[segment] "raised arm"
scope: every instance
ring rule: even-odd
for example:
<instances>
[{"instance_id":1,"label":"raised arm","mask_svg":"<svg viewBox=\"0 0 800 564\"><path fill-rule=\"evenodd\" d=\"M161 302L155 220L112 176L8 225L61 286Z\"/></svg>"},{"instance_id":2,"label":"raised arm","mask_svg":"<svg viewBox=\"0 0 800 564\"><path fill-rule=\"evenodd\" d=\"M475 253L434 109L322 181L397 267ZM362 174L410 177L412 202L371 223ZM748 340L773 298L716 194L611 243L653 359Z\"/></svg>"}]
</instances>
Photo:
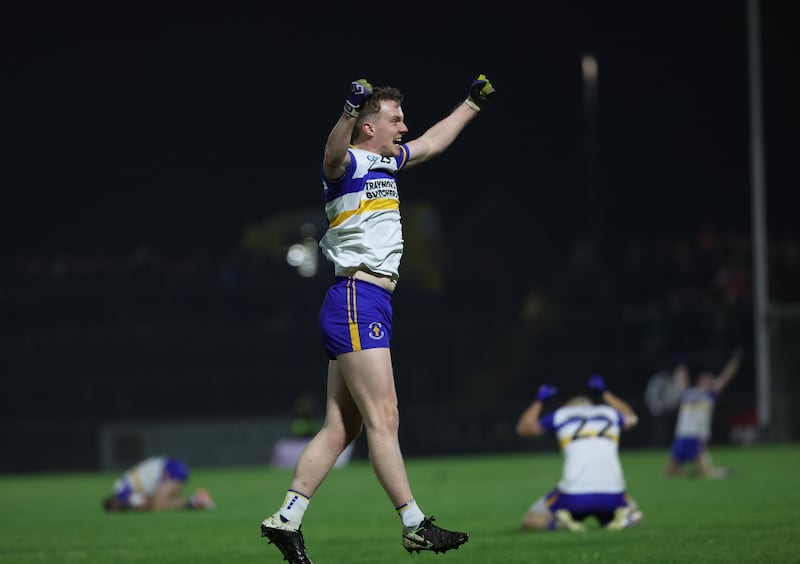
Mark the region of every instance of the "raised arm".
<instances>
[{"instance_id":1,"label":"raised arm","mask_svg":"<svg viewBox=\"0 0 800 564\"><path fill-rule=\"evenodd\" d=\"M725 365L722 370L714 379L712 384L714 391L718 394L727 387L738 371L741 361L742 353L741 349L737 349Z\"/></svg>"},{"instance_id":2,"label":"raised arm","mask_svg":"<svg viewBox=\"0 0 800 564\"><path fill-rule=\"evenodd\" d=\"M623 429L627 430L637 425L638 423L638 416L627 402L614 394L610 390L606 390L603 394L603 398L606 403L619 411L623 414L624 420Z\"/></svg>"},{"instance_id":3,"label":"raised arm","mask_svg":"<svg viewBox=\"0 0 800 564\"><path fill-rule=\"evenodd\" d=\"M598 393L600 393L603 400L606 404L623 414L623 423L622 428L625 430L632 428L638 424L638 416L627 402L614 394L607 388L601 375L597 374L591 376L588 382L588 387Z\"/></svg>"},{"instance_id":4,"label":"raised arm","mask_svg":"<svg viewBox=\"0 0 800 564\"><path fill-rule=\"evenodd\" d=\"M451 113L428 129L419 137L408 142L410 157L407 166L413 166L436 157L448 148L468 124L489 102L495 94L495 90L485 75L481 74L473 81L467 98Z\"/></svg>"},{"instance_id":5,"label":"raised arm","mask_svg":"<svg viewBox=\"0 0 800 564\"><path fill-rule=\"evenodd\" d=\"M553 385L542 384L538 391L536 400L523 412L518 421L516 427L516 433L518 436L528 438L542 435L544 432L539 423L539 419L544 403L547 399L556 395L557 390Z\"/></svg>"},{"instance_id":6,"label":"raised arm","mask_svg":"<svg viewBox=\"0 0 800 564\"><path fill-rule=\"evenodd\" d=\"M360 79L351 83L351 93L345 102L343 111L330 133L325 146L323 161L323 172L328 179L335 180L340 178L349 164L349 156L348 149L350 145L352 132L362 106L365 100L372 90L371 84L365 79Z\"/></svg>"}]
</instances>

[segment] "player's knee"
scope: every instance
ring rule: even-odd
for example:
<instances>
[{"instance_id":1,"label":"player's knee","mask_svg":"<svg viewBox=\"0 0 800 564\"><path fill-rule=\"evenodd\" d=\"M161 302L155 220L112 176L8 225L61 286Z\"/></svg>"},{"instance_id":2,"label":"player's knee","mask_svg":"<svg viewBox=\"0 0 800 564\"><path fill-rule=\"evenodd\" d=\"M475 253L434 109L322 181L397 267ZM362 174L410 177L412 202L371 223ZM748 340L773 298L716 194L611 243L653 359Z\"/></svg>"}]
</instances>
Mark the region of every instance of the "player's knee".
<instances>
[{"instance_id":1,"label":"player's knee","mask_svg":"<svg viewBox=\"0 0 800 564\"><path fill-rule=\"evenodd\" d=\"M549 530L552 519L552 517L548 514L533 512L529 512L524 515L520 528L524 531L532 531Z\"/></svg>"}]
</instances>

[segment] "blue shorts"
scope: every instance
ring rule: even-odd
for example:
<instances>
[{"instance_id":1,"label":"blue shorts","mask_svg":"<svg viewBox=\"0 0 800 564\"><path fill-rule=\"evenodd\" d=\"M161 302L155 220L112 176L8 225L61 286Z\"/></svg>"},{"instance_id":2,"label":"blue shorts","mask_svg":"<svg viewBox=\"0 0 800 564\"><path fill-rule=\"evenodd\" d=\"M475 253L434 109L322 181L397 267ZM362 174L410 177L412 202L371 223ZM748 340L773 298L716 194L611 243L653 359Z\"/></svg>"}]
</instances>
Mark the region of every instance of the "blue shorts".
<instances>
[{"instance_id":1,"label":"blue shorts","mask_svg":"<svg viewBox=\"0 0 800 564\"><path fill-rule=\"evenodd\" d=\"M699 456L705 448L705 441L692 437L683 437L674 439L671 450L672 457L676 462L681 464L690 463L696 461Z\"/></svg>"},{"instance_id":2,"label":"blue shorts","mask_svg":"<svg viewBox=\"0 0 800 564\"><path fill-rule=\"evenodd\" d=\"M625 493L604 493L570 494L561 492L556 488L547 495L545 501L551 512L561 509L568 509L575 519L581 521L590 516L594 516L603 526L612 520L616 509L620 507L627 507L630 503Z\"/></svg>"},{"instance_id":3,"label":"blue shorts","mask_svg":"<svg viewBox=\"0 0 800 564\"><path fill-rule=\"evenodd\" d=\"M391 303L392 293L374 284L349 277L336 277L336 280L327 292L319 313L319 322L323 346L330 359L336 359L340 354L372 348L389 348L392 331L392 318L393 312Z\"/></svg>"}]
</instances>

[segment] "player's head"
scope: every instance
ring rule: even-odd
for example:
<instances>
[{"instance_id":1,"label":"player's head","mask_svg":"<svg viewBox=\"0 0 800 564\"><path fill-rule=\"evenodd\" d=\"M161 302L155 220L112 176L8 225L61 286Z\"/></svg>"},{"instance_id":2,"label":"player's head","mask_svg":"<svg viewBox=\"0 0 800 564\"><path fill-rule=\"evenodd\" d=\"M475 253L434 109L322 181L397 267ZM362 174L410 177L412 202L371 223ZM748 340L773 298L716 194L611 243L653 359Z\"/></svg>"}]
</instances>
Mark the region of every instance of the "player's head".
<instances>
[{"instance_id":1,"label":"player's head","mask_svg":"<svg viewBox=\"0 0 800 564\"><path fill-rule=\"evenodd\" d=\"M695 382L696 387L707 390L712 388L715 376L712 372L708 371L703 371L697 375Z\"/></svg>"},{"instance_id":2,"label":"player's head","mask_svg":"<svg viewBox=\"0 0 800 564\"><path fill-rule=\"evenodd\" d=\"M382 102L387 101L396 102L398 105L402 103L404 96L397 88L385 86L378 86L373 88L372 93L366 98L362 107L359 112L359 118L358 122L362 121L360 118L368 118L369 116L380 112L382 108Z\"/></svg>"},{"instance_id":3,"label":"player's head","mask_svg":"<svg viewBox=\"0 0 800 564\"><path fill-rule=\"evenodd\" d=\"M591 391L582 386L578 386L570 390L569 394L565 396L565 406L570 406L591 405L594 403L594 399L592 398Z\"/></svg>"},{"instance_id":4,"label":"player's head","mask_svg":"<svg viewBox=\"0 0 800 564\"><path fill-rule=\"evenodd\" d=\"M365 143L367 149L385 156L397 156L400 150L397 146L401 141L404 134L408 132L401 106L403 95L399 90L393 87L375 87L372 92L366 99L355 122L351 136L351 144L361 146Z\"/></svg>"},{"instance_id":5,"label":"player's head","mask_svg":"<svg viewBox=\"0 0 800 564\"><path fill-rule=\"evenodd\" d=\"M591 398L585 394L578 393L570 396L567 400L564 405L569 406L593 405Z\"/></svg>"},{"instance_id":6,"label":"player's head","mask_svg":"<svg viewBox=\"0 0 800 564\"><path fill-rule=\"evenodd\" d=\"M602 392L596 390L585 386L578 386L572 390L570 394L566 396L565 405L595 405L603 403Z\"/></svg>"}]
</instances>

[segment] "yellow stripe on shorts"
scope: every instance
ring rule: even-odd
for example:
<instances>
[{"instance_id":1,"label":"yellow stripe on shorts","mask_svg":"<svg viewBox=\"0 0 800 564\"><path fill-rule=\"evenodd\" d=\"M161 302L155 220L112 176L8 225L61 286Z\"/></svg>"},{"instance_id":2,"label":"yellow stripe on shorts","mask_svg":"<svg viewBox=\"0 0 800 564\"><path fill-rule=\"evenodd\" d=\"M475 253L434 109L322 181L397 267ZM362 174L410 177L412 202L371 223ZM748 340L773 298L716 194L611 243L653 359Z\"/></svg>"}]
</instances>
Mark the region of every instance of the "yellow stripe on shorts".
<instances>
[{"instance_id":1,"label":"yellow stripe on shorts","mask_svg":"<svg viewBox=\"0 0 800 564\"><path fill-rule=\"evenodd\" d=\"M358 330L357 308L356 299L356 282L354 278L349 278L347 284L348 291L347 296L348 323L353 352L361 350L360 336Z\"/></svg>"}]
</instances>

